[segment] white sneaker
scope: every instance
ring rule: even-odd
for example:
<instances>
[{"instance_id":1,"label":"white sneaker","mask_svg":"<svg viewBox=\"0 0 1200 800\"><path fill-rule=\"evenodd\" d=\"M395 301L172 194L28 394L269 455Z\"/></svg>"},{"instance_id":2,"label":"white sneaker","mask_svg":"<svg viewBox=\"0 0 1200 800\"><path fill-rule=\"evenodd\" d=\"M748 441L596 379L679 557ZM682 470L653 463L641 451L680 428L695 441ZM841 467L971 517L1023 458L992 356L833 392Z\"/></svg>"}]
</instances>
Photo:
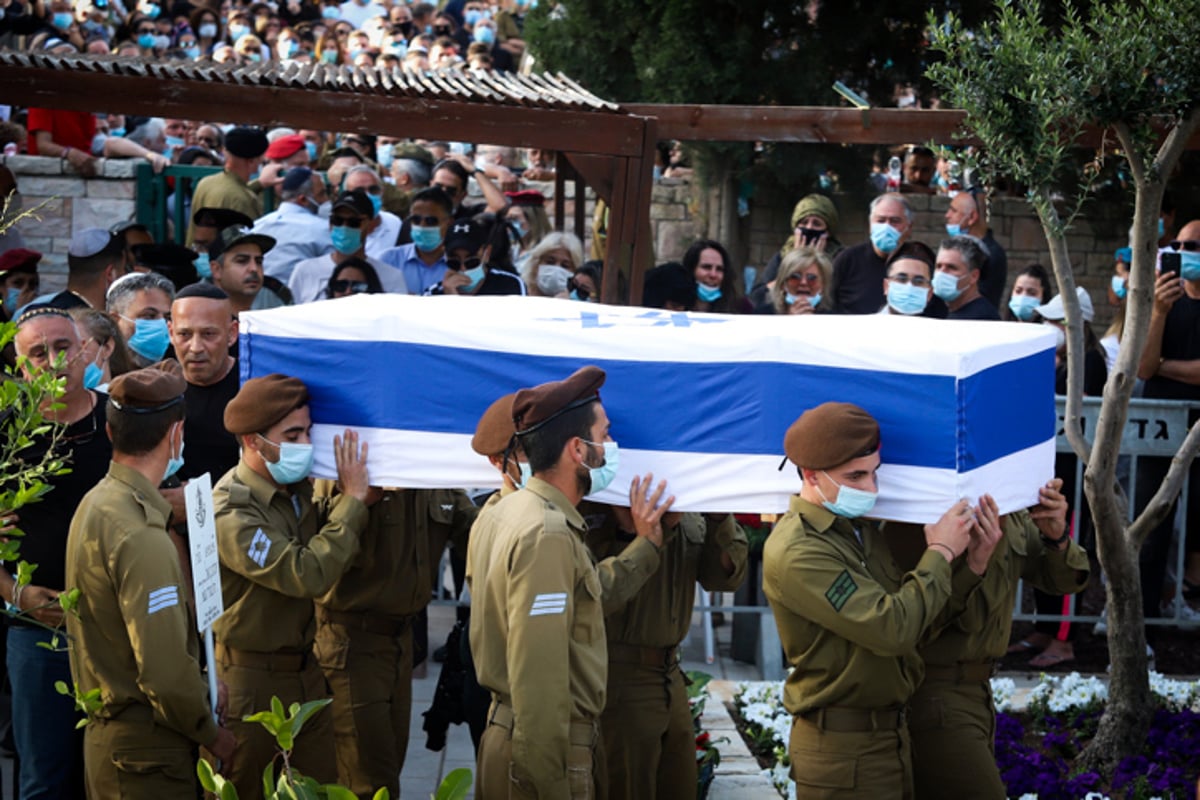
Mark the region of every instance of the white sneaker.
<instances>
[{"instance_id":1,"label":"white sneaker","mask_svg":"<svg viewBox=\"0 0 1200 800\"><path fill-rule=\"evenodd\" d=\"M1162 615L1178 622L1180 627L1200 627L1200 613L1194 609L1180 597L1176 597L1161 606Z\"/></svg>"},{"instance_id":2,"label":"white sneaker","mask_svg":"<svg viewBox=\"0 0 1200 800\"><path fill-rule=\"evenodd\" d=\"M1093 625L1093 633L1097 636L1107 636L1108 631L1107 624L1107 611L1106 607L1103 607L1100 613L1100 619Z\"/></svg>"}]
</instances>

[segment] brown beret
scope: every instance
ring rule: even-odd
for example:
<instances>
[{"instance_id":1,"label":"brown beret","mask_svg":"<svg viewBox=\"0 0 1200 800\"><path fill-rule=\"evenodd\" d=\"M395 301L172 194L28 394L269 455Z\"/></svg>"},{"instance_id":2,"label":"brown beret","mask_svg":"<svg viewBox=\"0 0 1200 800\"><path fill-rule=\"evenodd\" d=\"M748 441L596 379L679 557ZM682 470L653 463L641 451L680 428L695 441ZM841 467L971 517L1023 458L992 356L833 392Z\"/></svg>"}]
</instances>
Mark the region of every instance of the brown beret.
<instances>
[{"instance_id":1,"label":"brown beret","mask_svg":"<svg viewBox=\"0 0 1200 800\"><path fill-rule=\"evenodd\" d=\"M148 367L119 375L111 381L109 388L109 396L112 406L119 411L134 414L148 414L163 410L182 402L187 383L182 377L155 367Z\"/></svg>"},{"instance_id":2,"label":"brown beret","mask_svg":"<svg viewBox=\"0 0 1200 800\"><path fill-rule=\"evenodd\" d=\"M224 413L224 424L227 431L235 436L266 431L294 410L308 404L308 390L299 379L276 373L246 381L237 394L226 406Z\"/></svg>"},{"instance_id":3,"label":"brown beret","mask_svg":"<svg viewBox=\"0 0 1200 800\"><path fill-rule=\"evenodd\" d=\"M480 455L488 456L502 454L507 448L515 432L512 410L515 394L508 394L494 401L483 414L478 423L471 444L473 450Z\"/></svg>"},{"instance_id":4,"label":"brown beret","mask_svg":"<svg viewBox=\"0 0 1200 800\"><path fill-rule=\"evenodd\" d=\"M528 433L566 412L599 399L598 391L605 381L606 373L596 366L587 366L580 369L564 380L542 384L532 388L523 389L516 393L512 406L512 416L516 431L520 434Z\"/></svg>"},{"instance_id":5,"label":"brown beret","mask_svg":"<svg viewBox=\"0 0 1200 800\"><path fill-rule=\"evenodd\" d=\"M867 411L854 404L828 402L804 412L787 430L784 440L784 449L788 459L799 467L816 470L829 469L874 452L878 449L880 440L878 423Z\"/></svg>"}]
</instances>

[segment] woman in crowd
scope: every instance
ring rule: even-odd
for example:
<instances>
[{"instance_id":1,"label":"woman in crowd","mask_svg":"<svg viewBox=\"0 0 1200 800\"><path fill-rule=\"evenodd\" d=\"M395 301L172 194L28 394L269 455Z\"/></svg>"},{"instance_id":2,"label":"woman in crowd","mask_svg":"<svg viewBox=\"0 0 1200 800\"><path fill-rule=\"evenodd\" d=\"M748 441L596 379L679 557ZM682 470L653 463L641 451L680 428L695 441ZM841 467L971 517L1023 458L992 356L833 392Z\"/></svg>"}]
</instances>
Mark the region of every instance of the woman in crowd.
<instances>
[{"instance_id":1,"label":"woman in crowd","mask_svg":"<svg viewBox=\"0 0 1200 800\"><path fill-rule=\"evenodd\" d=\"M1129 270L1132 258L1131 247L1117 249L1114 255L1114 270L1107 293L1109 304L1114 310L1112 322L1099 342L1105 351L1107 368L1111 371L1118 355L1125 322L1126 299L1128 290Z\"/></svg>"},{"instance_id":2,"label":"woman in crowd","mask_svg":"<svg viewBox=\"0 0 1200 800\"><path fill-rule=\"evenodd\" d=\"M123 336L112 318L106 313L95 309L81 308L72 311L82 348L82 357L86 364L84 376L84 388L105 391L112 379L136 368Z\"/></svg>"},{"instance_id":3,"label":"woman in crowd","mask_svg":"<svg viewBox=\"0 0 1200 800\"><path fill-rule=\"evenodd\" d=\"M1052 294L1051 283L1047 270L1041 264L1033 264L1022 270L1016 277L1008 304L1004 310L1002 318L1007 321L1035 322L1034 313L1037 306L1047 303Z\"/></svg>"},{"instance_id":4,"label":"woman in crowd","mask_svg":"<svg viewBox=\"0 0 1200 800\"><path fill-rule=\"evenodd\" d=\"M350 258L340 264L335 268L328 281L326 293L328 298L340 298L362 293L377 294L385 292L375 269L365 260L358 258Z\"/></svg>"},{"instance_id":5,"label":"woman in crowd","mask_svg":"<svg viewBox=\"0 0 1200 800\"><path fill-rule=\"evenodd\" d=\"M791 231L779 250L770 260L760 274L749 298L756 308L770 303L768 296L770 292L769 285L775 281L783 257L793 249L808 247L825 254L831 259L843 248L835 233L839 217L836 207L830 198L819 194L810 194L799 201L794 208L790 219Z\"/></svg>"},{"instance_id":6,"label":"woman in crowd","mask_svg":"<svg viewBox=\"0 0 1200 800\"><path fill-rule=\"evenodd\" d=\"M216 12L207 6L200 6L190 15L190 25L197 37L198 45L202 53L209 53L216 42L222 37L223 33L220 18Z\"/></svg>"},{"instance_id":7,"label":"woman in crowd","mask_svg":"<svg viewBox=\"0 0 1200 800\"><path fill-rule=\"evenodd\" d=\"M567 232L552 232L540 240L528 253L521 268L521 276L524 280L529 294L535 296L554 297L567 292L567 284L583 261L583 245L575 235Z\"/></svg>"},{"instance_id":8,"label":"woman in crowd","mask_svg":"<svg viewBox=\"0 0 1200 800\"><path fill-rule=\"evenodd\" d=\"M540 191L533 190L504 193L510 202L506 215L507 222L515 234L514 247L514 257L520 258L521 253L543 239L553 231L545 207L545 198Z\"/></svg>"},{"instance_id":9,"label":"woman in crowd","mask_svg":"<svg viewBox=\"0 0 1200 800\"><path fill-rule=\"evenodd\" d=\"M568 282L568 299L584 302L601 302L601 295L603 262L596 260L590 260L585 262Z\"/></svg>"},{"instance_id":10,"label":"woman in crowd","mask_svg":"<svg viewBox=\"0 0 1200 800\"><path fill-rule=\"evenodd\" d=\"M756 313L777 314L798 314L827 313L831 311L832 301L827 290L831 283L832 263L828 256L808 246L790 250L780 263L778 275L769 294L769 302L755 309Z\"/></svg>"},{"instance_id":11,"label":"woman in crowd","mask_svg":"<svg viewBox=\"0 0 1200 800\"><path fill-rule=\"evenodd\" d=\"M753 310L748 300L738 294L734 274L728 253L721 243L714 240L702 239L692 244L684 254L682 264L693 277L697 286L697 296L696 311L723 313L747 313Z\"/></svg>"}]
</instances>

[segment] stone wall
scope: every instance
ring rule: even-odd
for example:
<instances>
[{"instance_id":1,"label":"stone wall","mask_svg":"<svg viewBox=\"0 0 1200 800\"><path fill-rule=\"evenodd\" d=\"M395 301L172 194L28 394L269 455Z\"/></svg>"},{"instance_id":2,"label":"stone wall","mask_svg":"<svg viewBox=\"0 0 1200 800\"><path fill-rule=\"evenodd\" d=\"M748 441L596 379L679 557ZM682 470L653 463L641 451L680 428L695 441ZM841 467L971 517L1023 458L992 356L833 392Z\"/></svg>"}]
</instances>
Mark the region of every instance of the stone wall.
<instances>
[{"instance_id":1,"label":"stone wall","mask_svg":"<svg viewBox=\"0 0 1200 800\"><path fill-rule=\"evenodd\" d=\"M141 160L102 159L98 161L98 175L87 180L58 158L31 156L10 156L1 162L15 174L24 210L32 210L39 206L35 217L24 218L16 226L28 247L44 254L39 272L43 292L58 291L66 286L66 256L73 232L90 227L108 228L114 224L134 217L136 190L135 171Z\"/></svg>"}]
</instances>

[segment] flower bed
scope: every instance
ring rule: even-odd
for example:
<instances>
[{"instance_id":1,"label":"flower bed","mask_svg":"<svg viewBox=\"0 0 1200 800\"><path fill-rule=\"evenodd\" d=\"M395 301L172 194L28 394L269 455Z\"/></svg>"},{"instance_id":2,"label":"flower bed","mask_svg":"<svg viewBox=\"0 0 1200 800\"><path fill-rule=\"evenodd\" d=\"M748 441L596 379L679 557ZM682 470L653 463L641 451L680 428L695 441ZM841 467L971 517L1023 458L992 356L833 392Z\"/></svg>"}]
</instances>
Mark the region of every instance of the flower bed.
<instances>
[{"instance_id":1,"label":"flower bed","mask_svg":"<svg viewBox=\"0 0 1200 800\"><path fill-rule=\"evenodd\" d=\"M1073 673L1060 677L1043 675L1040 683L1029 692L1024 710L1014 709L1015 682L1007 678L991 680L997 712L996 760L1010 797L1020 800L1195 800L1197 775L1200 770L1200 682L1176 681L1151 672L1151 687L1159 705L1142 751L1121 761L1109 786L1096 773L1076 773L1070 763L1094 733L1107 696L1107 684L1096 678ZM751 750L768 764L764 772L783 797L794 798L795 790L789 776L787 748L792 719L782 706L782 682L739 683L734 702L740 721L739 729Z\"/></svg>"}]
</instances>

